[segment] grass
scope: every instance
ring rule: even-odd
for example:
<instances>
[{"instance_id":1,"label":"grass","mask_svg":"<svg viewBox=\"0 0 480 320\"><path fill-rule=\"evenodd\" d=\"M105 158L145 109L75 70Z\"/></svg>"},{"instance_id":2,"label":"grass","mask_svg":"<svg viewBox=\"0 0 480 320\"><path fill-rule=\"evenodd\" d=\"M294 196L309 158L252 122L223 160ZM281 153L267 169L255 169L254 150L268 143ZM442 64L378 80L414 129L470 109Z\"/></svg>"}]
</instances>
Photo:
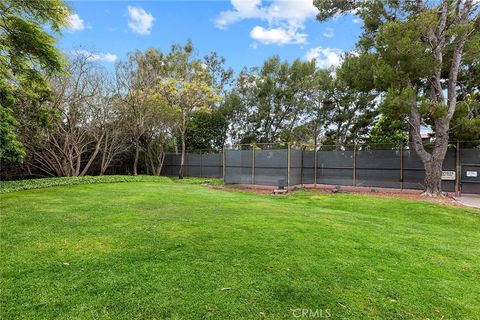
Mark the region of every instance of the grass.
<instances>
[{"instance_id":1,"label":"grass","mask_svg":"<svg viewBox=\"0 0 480 320\"><path fill-rule=\"evenodd\" d=\"M219 186L224 184L223 179L211 178L190 177L184 177L183 179L179 179L175 177L171 178L173 182L188 184L203 184L215 186Z\"/></svg>"},{"instance_id":2,"label":"grass","mask_svg":"<svg viewBox=\"0 0 480 320\"><path fill-rule=\"evenodd\" d=\"M193 183L162 181L80 185L14 192L1 195L0 238L0 319L55 319L292 319L302 308L336 319L474 319L480 316L480 216L478 211L403 200L344 194L321 195L303 190L285 198L211 189Z\"/></svg>"}]
</instances>

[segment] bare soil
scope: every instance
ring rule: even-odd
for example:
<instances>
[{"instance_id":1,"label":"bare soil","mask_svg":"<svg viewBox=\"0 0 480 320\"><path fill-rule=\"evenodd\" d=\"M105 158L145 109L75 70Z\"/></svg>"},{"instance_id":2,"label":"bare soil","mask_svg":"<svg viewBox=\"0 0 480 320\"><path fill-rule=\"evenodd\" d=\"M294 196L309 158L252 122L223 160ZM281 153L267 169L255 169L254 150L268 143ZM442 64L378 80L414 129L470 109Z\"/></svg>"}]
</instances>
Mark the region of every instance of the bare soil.
<instances>
[{"instance_id":1,"label":"bare soil","mask_svg":"<svg viewBox=\"0 0 480 320\"><path fill-rule=\"evenodd\" d=\"M395 198L434 203L456 207L462 207L467 208L467 207L454 199L453 197L449 196L431 197L422 195L421 192L411 191L400 192L395 189L389 190L373 188L369 190L364 190L367 188L359 188L357 189L350 187L337 192L339 193L360 194L374 196L388 198ZM212 188L222 190L233 190L243 192L253 193L265 195L273 194L274 187L268 186L240 185L223 185L219 186L208 186ZM320 187L322 188L308 188L294 187L285 195L277 195L280 196L286 196L295 192L296 190L307 189L320 194L329 194L334 193L334 188Z\"/></svg>"}]
</instances>

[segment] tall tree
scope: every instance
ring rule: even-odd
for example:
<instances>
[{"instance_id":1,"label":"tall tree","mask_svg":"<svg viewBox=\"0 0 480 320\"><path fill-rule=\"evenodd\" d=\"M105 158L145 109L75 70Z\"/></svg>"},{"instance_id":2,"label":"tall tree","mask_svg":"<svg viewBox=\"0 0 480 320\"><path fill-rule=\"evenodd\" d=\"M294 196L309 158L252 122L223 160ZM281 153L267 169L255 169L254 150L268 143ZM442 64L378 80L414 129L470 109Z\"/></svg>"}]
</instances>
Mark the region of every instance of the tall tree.
<instances>
[{"instance_id":1,"label":"tall tree","mask_svg":"<svg viewBox=\"0 0 480 320\"><path fill-rule=\"evenodd\" d=\"M192 44L189 40L184 46L177 45L173 45L170 52L165 56L164 63L165 73L157 86L158 93L166 100L166 102L177 116L176 126L177 132L180 137L181 149L181 158L179 174L179 178L183 178L184 170L186 147L186 136L192 113L201 109L207 109L221 100L220 92L222 83L221 79L216 78L213 67L218 68L222 63L217 64L217 59L203 61L197 58Z\"/></svg>"},{"instance_id":2,"label":"tall tree","mask_svg":"<svg viewBox=\"0 0 480 320\"><path fill-rule=\"evenodd\" d=\"M372 1L351 1L347 0L331 1L314 0L314 5L319 9L318 20L323 21L339 14L350 13L354 10L364 21L364 33L359 42L359 50L361 54L374 55L378 62L371 66L375 76L375 86L387 93L384 107L398 113L407 113L413 147L423 162L425 170L425 195L440 195L442 166L448 146L450 124L457 108L458 92L458 77L464 57L471 51L478 52L480 19L478 7L473 0L448 0L425 2L421 0L411 1L376 0ZM420 131L422 124L430 124L434 132L434 143L431 149L427 149L422 142Z\"/></svg>"},{"instance_id":3,"label":"tall tree","mask_svg":"<svg viewBox=\"0 0 480 320\"><path fill-rule=\"evenodd\" d=\"M38 102L48 99L48 84L45 79L44 73L55 73L62 70L62 56L55 46L56 40L53 35L59 35L62 27L68 23L70 11L62 0L5 0L0 3L0 124L2 128L0 132L0 162L7 163L17 163L22 162L25 155L25 151L23 145L17 136L17 130L20 122L14 119L19 118L18 101L20 96L27 98L31 107L38 109Z\"/></svg>"},{"instance_id":4,"label":"tall tree","mask_svg":"<svg viewBox=\"0 0 480 320\"><path fill-rule=\"evenodd\" d=\"M228 98L229 107L234 111L233 124L233 133L236 140L243 143L258 142L275 142L292 140L292 131L300 122L309 102L308 94L315 71L315 61L303 62L298 59L291 64L287 61L282 62L277 55L266 60L261 68L244 69L239 75L234 92Z\"/></svg>"},{"instance_id":5,"label":"tall tree","mask_svg":"<svg viewBox=\"0 0 480 320\"><path fill-rule=\"evenodd\" d=\"M52 125L42 130L43 139L39 140L25 141L32 156L30 164L48 175L57 176L82 176L86 174L100 151L105 134L103 127L105 102L104 97L108 84L106 77L91 60L89 56L82 55L74 58L69 64L66 73L52 77L49 81L53 90L53 98L50 107L57 112L52 121Z\"/></svg>"},{"instance_id":6,"label":"tall tree","mask_svg":"<svg viewBox=\"0 0 480 320\"><path fill-rule=\"evenodd\" d=\"M161 51L154 49L149 49L144 53L138 51L128 56L128 60L117 64L116 69L117 95L116 93L117 102L120 106L124 127L130 134L134 150L133 174L137 176L140 152L143 148L142 141L149 129L149 124L152 116L156 117L155 113L157 109L156 106L162 103L156 91L156 87L164 72L164 56Z\"/></svg>"}]
</instances>

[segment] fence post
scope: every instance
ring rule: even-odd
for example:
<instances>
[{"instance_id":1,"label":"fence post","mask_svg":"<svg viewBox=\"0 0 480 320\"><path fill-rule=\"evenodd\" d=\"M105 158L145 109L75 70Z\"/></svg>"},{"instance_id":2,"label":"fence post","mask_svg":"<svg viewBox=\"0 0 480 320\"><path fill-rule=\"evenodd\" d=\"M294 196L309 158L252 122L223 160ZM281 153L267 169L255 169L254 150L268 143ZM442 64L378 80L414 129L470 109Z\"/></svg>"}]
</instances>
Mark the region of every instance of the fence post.
<instances>
[{"instance_id":1,"label":"fence post","mask_svg":"<svg viewBox=\"0 0 480 320\"><path fill-rule=\"evenodd\" d=\"M200 177L203 177L203 167L202 154L202 150L200 150Z\"/></svg>"},{"instance_id":2,"label":"fence post","mask_svg":"<svg viewBox=\"0 0 480 320\"><path fill-rule=\"evenodd\" d=\"M458 140L457 139L456 150L456 162L455 160L456 166L455 185L455 192L456 196L459 196L460 192L460 178L461 174L460 155L460 145Z\"/></svg>"},{"instance_id":3,"label":"fence post","mask_svg":"<svg viewBox=\"0 0 480 320\"><path fill-rule=\"evenodd\" d=\"M303 177L304 169L304 152L305 146L302 146L301 151L301 160L300 177L300 181L302 188L304 185L304 181Z\"/></svg>"},{"instance_id":4,"label":"fence post","mask_svg":"<svg viewBox=\"0 0 480 320\"><path fill-rule=\"evenodd\" d=\"M352 178L353 182L353 186L356 186L356 143L354 143L353 150L353 176Z\"/></svg>"},{"instance_id":5,"label":"fence post","mask_svg":"<svg viewBox=\"0 0 480 320\"><path fill-rule=\"evenodd\" d=\"M252 185L255 185L255 146L256 145L252 144L252 175L251 179L252 181Z\"/></svg>"},{"instance_id":6,"label":"fence post","mask_svg":"<svg viewBox=\"0 0 480 320\"><path fill-rule=\"evenodd\" d=\"M403 160L403 144L400 144L400 183L401 189L403 192L404 184L403 167L404 167Z\"/></svg>"},{"instance_id":7,"label":"fence post","mask_svg":"<svg viewBox=\"0 0 480 320\"><path fill-rule=\"evenodd\" d=\"M290 185L290 179L291 161L291 151L290 142L288 142L287 147L287 187L291 186Z\"/></svg>"},{"instance_id":8,"label":"fence post","mask_svg":"<svg viewBox=\"0 0 480 320\"><path fill-rule=\"evenodd\" d=\"M318 152L317 148L317 144L315 144L314 147L314 188L318 187L317 186L317 152Z\"/></svg>"},{"instance_id":9,"label":"fence post","mask_svg":"<svg viewBox=\"0 0 480 320\"><path fill-rule=\"evenodd\" d=\"M225 150L225 146L223 146L222 151L222 177L224 185L225 183L225 179L226 167L226 163L225 159L226 161Z\"/></svg>"}]
</instances>

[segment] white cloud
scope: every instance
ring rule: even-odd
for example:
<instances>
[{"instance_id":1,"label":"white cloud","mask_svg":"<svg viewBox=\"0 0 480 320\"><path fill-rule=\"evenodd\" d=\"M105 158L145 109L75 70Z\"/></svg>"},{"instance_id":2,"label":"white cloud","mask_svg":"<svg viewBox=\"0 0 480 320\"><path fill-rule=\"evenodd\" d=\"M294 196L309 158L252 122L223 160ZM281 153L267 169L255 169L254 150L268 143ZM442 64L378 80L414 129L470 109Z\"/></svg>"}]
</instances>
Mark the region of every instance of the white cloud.
<instances>
[{"instance_id":1,"label":"white cloud","mask_svg":"<svg viewBox=\"0 0 480 320\"><path fill-rule=\"evenodd\" d=\"M230 0L234 10L229 10L221 12L216 19L215 23L218 28L225 29L230 25L246 19L257 19L267 22L268 28L257 26L251 30L250 35L255 39L264 43L287 44L292 44L305 43L307 38L307 34L298 32L304 28L304 24L307 19L314 18L318 10L313 5L312 0L273 0L262 6L262 0ZM275 38L278 41L263 40L257 38L265 39ZM257 39L252 36L256 35Z\"/></svg>"},{"instance_id":2,"label":"white cloud","mask_svg":"<svg viewBox=\"0 0 480 320\"><path fill-rule=\"evenodd\" d=\"M118 58L118 56L112 53L106 52L108 53L93 53L87 50L80 49L82 50L75 50L70 53L74 56L81 56L86 57L88 61L96 61L115 62Z\"/></svg>"},{"instance_id":3,"label":"white cloud","mask_svg":"<svg viewBox=\"0 0 480 320\"><path fill-rule=\"evenodd\" d=\"M329 38L333 38L334 36L334 29L332 28L327 28L322 34L324 37Z\"/></svg>"},{"instance_id":4,"label":"white cloud","mask_svg":"<svg viewBox=\"0 0 480 320\"><path fill-rule=\"evenodd\" d=\"M114 54L110 53L107 52L107 53L102 54L101 56L101 60L104 60L110 62L115 62L118 58L118 56Z\"/></svg>"},{"instance_id":5,"label":"white cloud","mask_svg":"<svg viewBox=\"0 0 480 320\"><path fill-rule=\"evenodd\" d=\"M290 29L284 29L280 27L276 28L264 28L260 26L256 26L251 30L250 35L253 39L258 41L264 44L276 44L280 45L291 44L301 44L306 42L307 38L307 34L297 32L296 28Z\"/></svg>"},{"instance_id":6,"label":"white cloud","mask_svg":"<svg viewBox=\"0 0 480 320\"><path fill-rule=\"evenodd\" d=\"M215 21L217 27L224 28L229 25L245 19L260 19L268 22L272 24L286 22L291 25L303 24L306 19L315 17L318 10L313 5L313 1L309 0L274 0L268 3L270 5L262 6L262 0L231 0L231 3L234 9L221 12Z\"/></svg>"},{"instance_id":7,"label":"white cloud","mask_svg":"<svg viewBox=\"0 0 480 320\"><path fill-rule=\"evenodd\" d=\"M75 14L70 15L68 23L68 30L73 31L80 31L86 28L83 20L81 19L79 15L75 13Z\"/></svg>"},{"instance_id":8,"label":"white cloud","mask_svg":"<svg viewBox=\"0 0 480 320\"><path fill-rule=\"evenodd\" d=\"M359 18L355 18L351 21L356 24L359 24L363 21Z\"/></svg>"},{"instance_id":9,"label":"white cloud","mask_svg":"<svg viewBox=\"0 0 480 320\"><path fill-rule=\"evenodd\" d=\"M305 54L305 59L309 61L315 58L317 67L322 69L326 69L332 67L336 67L340 65L342 61L342 57L343 51L339 49L333 48L328 48L316 47L307 51L306 56Z\"/></svg>"},{"instance_id":10,"label":"white cloud","mask_svg":"<svg viewBox=\"0 0 480 320\"><path fill-rule=\"evenodd\" d=\"M128 6L128 13L129 17L128 24L129 28L134 32L143 35L147 35L151 33L151 29L153 25L154 18L153 15L147 12L143 9L138 7Z\"/></svg>"}]
</instances>

